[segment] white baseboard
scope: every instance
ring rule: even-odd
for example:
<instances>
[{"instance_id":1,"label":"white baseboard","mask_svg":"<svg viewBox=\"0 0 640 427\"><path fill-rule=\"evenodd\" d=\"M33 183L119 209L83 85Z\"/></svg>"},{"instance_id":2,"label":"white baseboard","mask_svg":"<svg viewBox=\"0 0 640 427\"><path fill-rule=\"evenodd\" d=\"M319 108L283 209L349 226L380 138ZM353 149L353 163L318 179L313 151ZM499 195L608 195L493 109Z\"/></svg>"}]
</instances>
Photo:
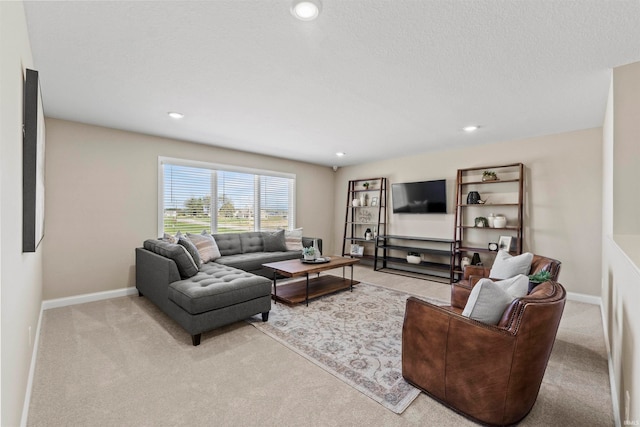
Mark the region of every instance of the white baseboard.
<instances>
[{"instance_id":1,"label":"white baseboard","mask_svg":"<svg viewBox=\"0 0 640 427\"><path fill-rule=\"evenodd\" d=\"M137 289L134 287L128 287L115 290L99 292L74 296L42 301L42 309L44 310L78 304L103 300L137 294Z\"/></svg>"},{"instance_id":2,"label":"white baseboard","mask_svg":"<svg viewBox=\"0 0 640 427\"><path fill-rule=\"evenodd\" d=\"M601 306L602 302L601 297L578 293L571 292L567 292L567 300L579 302L596 305Z\"/></svg>"},{"instance_id":3,"label":"white baseboard","mask_svg":"<svg viewBox=\"0 0 640 427\"><path fill-rule=\"evenodd\" d=\"M34 338L34 341L29 370L26 390L21 419L20 423L20 427L25 427L27 424L29 410L35 372L36 361L38 352L42 318L43 316L43 309L41 305L39 316Z\"/></svg>"}]
</instances>

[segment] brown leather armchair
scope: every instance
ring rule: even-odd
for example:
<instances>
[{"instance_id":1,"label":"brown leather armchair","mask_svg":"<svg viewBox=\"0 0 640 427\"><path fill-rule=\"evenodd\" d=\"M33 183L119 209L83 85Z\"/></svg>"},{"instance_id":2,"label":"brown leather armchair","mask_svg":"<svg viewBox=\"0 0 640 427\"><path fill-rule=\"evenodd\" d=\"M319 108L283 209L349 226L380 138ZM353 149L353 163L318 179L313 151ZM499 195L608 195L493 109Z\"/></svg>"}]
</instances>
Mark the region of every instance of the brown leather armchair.
<instances>
[{"instance_id":1,"label":"brown leather armchair","mask_svg":"<svg viewBox=\"0 0 640 427\"><path fill-rule=\"evenodd\" d=\"M451 287L451 306L457 308L461 312L465 305L471 291L473 287L480 278L489 278L491 268L480 266L472 266L470 265L465 267L463 277L460 281L453 283ZM561 262L554 259L534 254L528 276L539 272L546 271L551 274L550 280L557 281L560 272Z\"/></svg>"},{"instance_id":2,"label":"brown leather armchair","mask_svg":"<svg viewBox=\"0 0 640 427\"><path fill-rule=\"evenodd\" d=\"M560 284L554 281L547 281L537 286L529 295L514 300L507 308L497 326L489 325L461 316L452 306L437 306L413 297L407 299L402 338L402 375L409 382L452 409L478 422L490 425L502 426L517 423L529 413L535 402L552 349L566 300L566 292Z\"/></svg>"}]
</instances>

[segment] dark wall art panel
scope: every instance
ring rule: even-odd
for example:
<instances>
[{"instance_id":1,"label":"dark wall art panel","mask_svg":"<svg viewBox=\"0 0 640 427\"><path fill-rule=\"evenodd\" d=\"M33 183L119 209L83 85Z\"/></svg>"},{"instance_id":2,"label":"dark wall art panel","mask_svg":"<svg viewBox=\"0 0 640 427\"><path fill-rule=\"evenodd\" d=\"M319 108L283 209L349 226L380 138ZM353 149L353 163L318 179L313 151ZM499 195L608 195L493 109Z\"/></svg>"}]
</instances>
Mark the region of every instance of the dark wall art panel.
<instances>
[{"instance_id":1,"label":"dark wall art panel","mask_svg":"<svg viewBox=\"0 0 640 427\"><path fill-rule=\"evenodd\" d=\"M44 235L45 181L45 134L44 115L39 83L38 71L27 69L25 75L24 91L23 136L23 252L35 252Z\"/></svg>"}]
</instances>

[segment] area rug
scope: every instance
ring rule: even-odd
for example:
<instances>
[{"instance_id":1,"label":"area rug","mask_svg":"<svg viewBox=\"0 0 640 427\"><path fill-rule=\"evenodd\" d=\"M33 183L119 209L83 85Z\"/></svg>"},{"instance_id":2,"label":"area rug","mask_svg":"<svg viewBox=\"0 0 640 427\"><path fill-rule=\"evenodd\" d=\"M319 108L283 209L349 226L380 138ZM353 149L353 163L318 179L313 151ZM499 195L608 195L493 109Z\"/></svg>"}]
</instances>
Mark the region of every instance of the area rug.
<instances>
[{"instance_id":1,"label":"area rug","mask_svg":"<svg viewBox=\"0 0 640 427\"><path fill-rule=\"evenodd\" d=\"M312 300L307 308L304 304L291 306L283 303L273 304L268 322L262 322L259 315L248 320L255 327L395 413L401 414L419 394L419 390L404 381L401 372L401 349L402 327L406 300L410 295L402 292L370 284L361 283L353 287L353 292L345 291ZM421 297L439 306L447 303Z\"/></svg>"}]
</instances>

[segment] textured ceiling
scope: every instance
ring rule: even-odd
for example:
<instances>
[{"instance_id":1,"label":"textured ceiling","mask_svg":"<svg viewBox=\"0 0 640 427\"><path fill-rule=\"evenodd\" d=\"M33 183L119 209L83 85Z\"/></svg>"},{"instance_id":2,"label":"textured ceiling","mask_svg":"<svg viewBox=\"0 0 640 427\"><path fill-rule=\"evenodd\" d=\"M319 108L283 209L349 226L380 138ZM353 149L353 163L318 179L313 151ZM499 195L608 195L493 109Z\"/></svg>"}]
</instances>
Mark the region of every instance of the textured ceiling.
<instances>
[{"instance_id":1,"label":"textured ceiling","mask_svg":"<svg viewBox=\"0 0 640 427\"><path fill-rule=\"evenodd\" d=\"M290 13L291 0L218 0L212 1L24 2L35 66L40 72L46 116L323 164L342 166L436 150L495 142L602 126L611 68L640 60L640 1L527 1L323 0L320 18L311 22L297 21ZM469 135L460 129L469 124L481 124L481 130ZM167 111L181 111L186 117L179 121L168 118ZM339 160L334 154L341 150L348 154Z\"/></svg>"}]
</instances>

